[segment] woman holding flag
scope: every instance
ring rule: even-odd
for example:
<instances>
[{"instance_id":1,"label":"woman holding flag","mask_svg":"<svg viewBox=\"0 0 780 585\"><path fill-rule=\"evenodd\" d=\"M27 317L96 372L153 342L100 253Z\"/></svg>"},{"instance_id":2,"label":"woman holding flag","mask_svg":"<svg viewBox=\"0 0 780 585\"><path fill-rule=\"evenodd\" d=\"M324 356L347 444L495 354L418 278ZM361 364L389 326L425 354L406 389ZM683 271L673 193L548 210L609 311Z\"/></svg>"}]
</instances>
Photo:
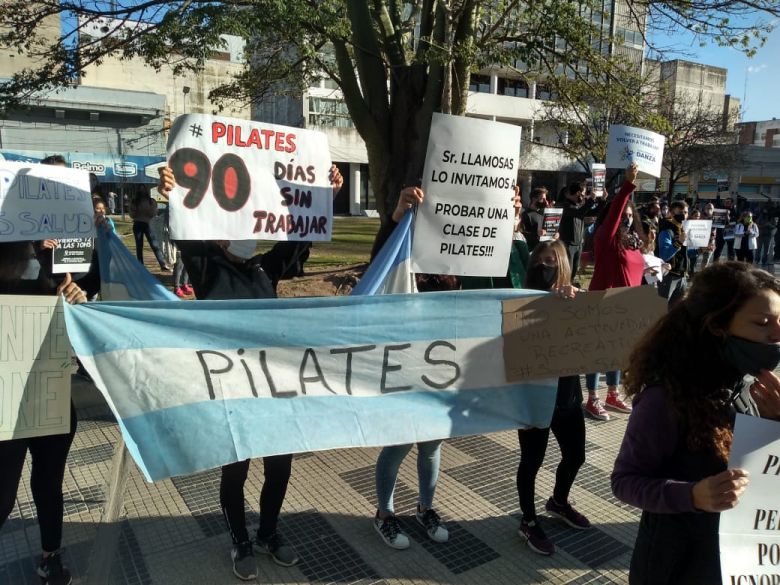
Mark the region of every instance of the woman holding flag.
<instances>
[{"instance_id":1,"label":"woman holding flag","mask_svg":"<svg viewBox=\"0 0 780 585\"><path fill-rule=\"evenodd\" d=\"M37 513L41 540L42 555L36 571L44 585L69 585L72 580L70 573L62 564L60 547L62 539L63 519L63 498L62 487L68 453L76 431L76 415L71 402L70 417L70 432L63 434L0 441L0 528L12 511L23 469L23 465L28 451L32 458L30 486ZM65 274L63 280L57 283L50 274L46 274L37 259L31 242L0 242L0 295L33 295L37 296L62 295L66 303L77 304L86 302L86 294L73 282L70 274Z\"/></svg>"}]
</instances>

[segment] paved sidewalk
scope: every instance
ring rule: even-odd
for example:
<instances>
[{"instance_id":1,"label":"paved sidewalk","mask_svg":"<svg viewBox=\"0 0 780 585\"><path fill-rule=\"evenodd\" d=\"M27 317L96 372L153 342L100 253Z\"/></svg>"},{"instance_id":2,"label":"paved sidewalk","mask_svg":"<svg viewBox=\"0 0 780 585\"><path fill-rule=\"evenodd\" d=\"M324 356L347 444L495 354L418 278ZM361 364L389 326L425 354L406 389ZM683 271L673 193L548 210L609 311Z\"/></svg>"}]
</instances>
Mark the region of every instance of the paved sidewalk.
<instances>
[{"instance_id":1,"label":"paved sidewalk","mask_svg":"<svg viewBox=\"0 0 780 585\"><path fill-rule=\"evenodd\" d=\"M628 565L639 516L638 511L613 499L608 479L626 424L626 415L613 415L612 422L587 421L587 458L570 497L595 526L587 532L576 531L542 513L540 521L559 549L551 558L532 553L517 535L518 507L515 479L518 460L517 435L511 432L446 441L435 504L450 528L451 541L441 545L429 541L412 517L417 494L414 450L403 464L396 491L396 508L412 540L411 549L395 552L383 544L373 529L374 499L373 468L378 449L330 451L296 456L280 529L300 553L301 562L293 568L278 567L267 557L258 557L258 583L462 584L467 585L545 583L580 585L626 583ZM74 377L74 396L79 412L79 425L65 475L65 558L77 583L127 585L229 584L240 582L232 576L229 553L230 541L218 504L218 470L148 485L132 462L118 521L101 525L118 428L94 387ZM39 550L38 527L30 493L28 458L17 505L0 534L0 585L39 585L34 566ZM550 494L559 454L553 438L537 482L538 510ZM263 461L253 461L246 489L247 507L256 522ZM95 576L103 560L109 568L106 579Z\"/></svg>"}]
</instances>

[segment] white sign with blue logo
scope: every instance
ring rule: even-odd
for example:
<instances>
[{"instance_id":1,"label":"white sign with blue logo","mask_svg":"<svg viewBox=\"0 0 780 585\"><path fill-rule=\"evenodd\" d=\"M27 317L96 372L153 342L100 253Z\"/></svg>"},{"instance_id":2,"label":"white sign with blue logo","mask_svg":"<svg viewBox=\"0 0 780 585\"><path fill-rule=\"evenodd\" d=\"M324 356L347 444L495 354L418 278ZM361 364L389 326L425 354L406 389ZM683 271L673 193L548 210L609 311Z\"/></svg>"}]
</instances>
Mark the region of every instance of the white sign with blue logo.
<instances>
[{"instance_id":1,"label":"white sign with blue logo","mask_svg":"<svg viewBox=\"0 0 780 585\"><path fill-rule=\"evenodd\" d=\"M639 171L658 178L660 177L665 143L665 137L657 133L644 129L621 125L612 125L609 132L606 161L607 168L625 168L634 162L638 165Z\"/></svg>"}]
</instances>

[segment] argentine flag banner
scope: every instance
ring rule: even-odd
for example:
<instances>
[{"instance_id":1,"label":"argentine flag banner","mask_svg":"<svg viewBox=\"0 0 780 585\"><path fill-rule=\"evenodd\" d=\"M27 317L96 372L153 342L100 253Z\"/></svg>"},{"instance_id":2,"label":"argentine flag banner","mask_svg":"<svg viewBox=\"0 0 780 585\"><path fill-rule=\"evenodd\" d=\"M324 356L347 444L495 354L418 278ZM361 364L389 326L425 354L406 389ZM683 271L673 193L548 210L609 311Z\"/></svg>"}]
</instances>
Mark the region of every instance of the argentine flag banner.
<instances>
[{"instance_id":1,"label":"argentine flag banner","mask_svg":"<svg viewBox=\"0 0 780 585\"><path fill-rule=\"evenodd\" d=\"M534 291L502 290L236 301L162 302L107 302L65 306L66 323L73 348L105 396L120 425L129 451L149 481L192 473L252 457L342 448L402 444L517 428L549 426L554 406L556 380L506 384L502 335L502 301L539 293Z\"/></svg>"},{"instance_id":2,"label":"argentine flag banner","mask_svg":"<svg viewBox=\"0 0 780 585\"><path fill-rule=\"evenodd\" d=\"M160 283L132 254L122 242L113 230L98 228L97 233L97 250L100 269L101 283L101 298L108 300L179 300L176 296Z\"/></svg>"}]
</instances>

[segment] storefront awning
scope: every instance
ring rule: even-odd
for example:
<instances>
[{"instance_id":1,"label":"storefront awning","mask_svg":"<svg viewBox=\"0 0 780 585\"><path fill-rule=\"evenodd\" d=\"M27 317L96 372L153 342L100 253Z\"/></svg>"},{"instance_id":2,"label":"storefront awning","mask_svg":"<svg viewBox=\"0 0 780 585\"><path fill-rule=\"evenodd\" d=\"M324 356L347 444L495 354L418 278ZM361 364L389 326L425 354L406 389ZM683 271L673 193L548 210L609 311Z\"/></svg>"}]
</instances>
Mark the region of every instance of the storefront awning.
<instances>
[{"instance_id":1,"label":"storefront awning","mask_svg":"<svg viewBox=\"0 0 780 585\"><path fill-rule=\"evenodd\" d=\"M109 153L91 153L73 152L57 153L41 151L11 150L0 150L0 160L38 163L45 158L53 154L61 154L66 160L68 166L86 170L95 174L101 183L136 183L157 184L159 179L158 168L165 165L165 156L148 156L128 155L120 157Z\"/></svg>"}]
</instances>

